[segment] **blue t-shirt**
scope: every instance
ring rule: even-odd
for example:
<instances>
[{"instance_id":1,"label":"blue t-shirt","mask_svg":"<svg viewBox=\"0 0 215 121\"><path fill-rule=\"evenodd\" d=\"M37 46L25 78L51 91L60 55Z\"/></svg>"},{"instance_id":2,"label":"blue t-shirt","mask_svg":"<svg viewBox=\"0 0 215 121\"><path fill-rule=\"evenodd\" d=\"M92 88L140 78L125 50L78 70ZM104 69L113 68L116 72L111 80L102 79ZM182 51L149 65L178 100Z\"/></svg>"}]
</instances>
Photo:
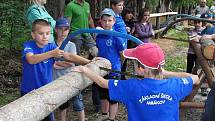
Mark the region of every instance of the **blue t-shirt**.
<instances>
[{"instance_id":1,"label":"blue t-shirt","mask_svg":"<svg viewBox=\"0 0 215 121\"><path fill-rule=\"evenodd\" d=\"M126 105L126 106L128 113L128 121L179 121L179 101L183 99L186 96L191 93L192 89L193 83L192 79L190 77L188 78L172 78L164 80L158 80L147 78L146 78L142 80L133 79L127 80L109 80L109 91L110 99L112 100L119 101Z\"/></svg>"},{"instance_id":2,"label":"blue t-shirt","mask_svg":"<svg viewBox=\"0 0 215 121\"><path fill-rule=\"evenodd\" d=\"M35 64L29 64L26 59L26 54L28 53L39 54L43 53L56 49L57 47L55 43L49 43L42 48L39 48L34 40L29 41L24 43L24 48L22 53L23 73L21 84L21 91L27 93L31 91L47 84L52 81L52 72L53 68L54 60L53 58L50 58L39 63Z\"/></svg>"},{"instance_id":3,"label":"blue t-shirt","mask_svg":"<svg viewBox=\"0 0 215 121\"><path fill-rule=\"evenodd\" d=\"M113 27L114 30L121 33L126 34L127 34L126 25L123 19L120 15L116 15L115 17L116 21ZM125 43L127 49L127 39L124 39L123 37L123 39Z\"/></svg>"},{"instance_id":4,"label":"blue t-shirt","mask_svg":"<svg viewBox=\"0 0 215 121\"><path fill-rule=\"evenodd\" d=\"M101 57L108 59L111 63L112 65L112 69L117 71L121 71L121 67L120 52L124 50L126 47L124 42L121 38L117 37L110 36L106 35L99 34L98 36L97 34L96 41L96 45L98 49L98 56ZM117 76L120 74L113 73L108 74L111 76Z\"/></svg>"},{"instance_id":5,"label":"blue t-shirt","mask_svg":"<svg viewBox=\"0 0 215 121\"><path fill-rule=\"evenodd\" d=\"M206 28L201 32L201 35L210 35L215 34L215 27L213 26L214 27Z\"/></svg>"}]
</instances>

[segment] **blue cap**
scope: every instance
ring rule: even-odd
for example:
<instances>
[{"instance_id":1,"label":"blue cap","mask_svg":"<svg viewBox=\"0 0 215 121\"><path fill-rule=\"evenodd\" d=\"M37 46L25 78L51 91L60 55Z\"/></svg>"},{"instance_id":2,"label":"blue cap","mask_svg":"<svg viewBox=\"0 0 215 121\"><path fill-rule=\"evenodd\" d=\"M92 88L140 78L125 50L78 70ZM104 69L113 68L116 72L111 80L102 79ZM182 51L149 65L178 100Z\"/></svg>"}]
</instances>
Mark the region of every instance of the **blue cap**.
<instances>
[{"instance_id":1,"label":"blue cap","mask_svg":"<svg viewBox=\"0 0 215 121\"><path fill-rule=\"evenodd\" d=\"M58 19L57 18L56 25L55 27L57 28L58 27L70 27L70 24L67 18L63 17L62 17Z\"/></svg>"},{"instance_id":2,"label":"blue cap","mask_svg":"<svg viewBox=\"0 0 215 121\"><path fill-rule=\"evenodd\" d=\"M102 16L104 15L115 16L115 14L113 10L109 8L105 8L101 13L101 17Z\"/></svg>"}]
</instances>

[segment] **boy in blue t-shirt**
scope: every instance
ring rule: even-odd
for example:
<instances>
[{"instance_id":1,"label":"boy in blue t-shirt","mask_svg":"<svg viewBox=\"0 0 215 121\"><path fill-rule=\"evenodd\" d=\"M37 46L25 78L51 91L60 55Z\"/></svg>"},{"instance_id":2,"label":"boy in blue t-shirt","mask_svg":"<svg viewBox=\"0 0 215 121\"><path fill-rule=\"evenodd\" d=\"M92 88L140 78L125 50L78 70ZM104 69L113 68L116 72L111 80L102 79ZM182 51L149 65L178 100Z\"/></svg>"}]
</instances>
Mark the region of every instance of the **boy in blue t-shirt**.
<instances>
[{"instance_id":1,"label":"boy in blue t-shirt","mask_svg":"<svg viewBox=\"0 0 215 121\"><path fill-rule=\"evenodd\" d=\"M133 59L135 62L135 72L139 75L144 75L145 79L137 79L121 80L113 79L107 80L97 75L86 67L82 66L77 67L75 70L76 71L84 73L85 75L95 82L101 87L109 89L109 95L111 100L119 101L126 105L128 116L128 121L179 121L179 102L186 96L192 92L193 84L199 84L199 79L197 75L195 75L183 72L172 72L164 70L162 67L165 63L164 54L161 48L157 44L153 43L147 43L139 45L135 48L131 49L127 49L122 52L125 58ZM168 78L163 80L163 76Z\"/></svg>"},{"instance_id":2,"label":"boy in blue t-shirt","mask_svg":"<svg viewBox=\"0 0 215 121\"><path fill-rule=\"evenodd\" d=\"M116 18L115 23L113 26L113 29L118 32L122 33L127 34L126 25L121 15L120 14L122 13L124 6L124 0L111 0L110 2L112 10L113 10L115 14L115 20ZM125 43L127 49L127 39L123 39Z\"/></svg>"},{"instance_id":3,"label":"boy in blue t-shirt","mask_svg":"<svg viewBox=\"0 0 215 121\"><path fill-rule=\"evenodd\" d=\"M55 43L50 43L48 42L50 38L51 34L51 30L50 25L46 20L40 19L38 19L33 22L32 27L32 33L31 33L33 40L28 41L24 43L23 52L22 51L23 74L21 82L21 88L20 86L21 96L22 96L28 93L33 90L37 89L53 81L52 74L53 66L55 62L54 58L59 58L63 57L67 60L78 63L85 64L90 62L90 60L86 59L85 59L77 55L68 53L58 49ZM48 116L43 120L54 120L52 115Z\"/></svg>"},{"instance_id":4,"label":"boy in blue t-shirt","mask_svg":"<svg viewBox=\"0 0 215 121\"><path fill-rule=\"evenodd\" d=\"M117 71L121 71L121 63L120 52L124 50L126 47L124 42L121 38L117 37L115 37L108 35L104 35L100 34L96 36L96 45L98 49L98 56L101 57L108 59L111 63L112 65L112 69ZM106 116L107 116L109 110L109 119L114 120L118 109L118 103L115 101L110 100L109 96L108 92L109 93L107 89L101 88L100 90L99 88L102 108L102 114ZM115 22L114 14L115 16L115 14L112 9L107 8L103 10L101 14L101 27L105 30L112 30L112 28ZM110 74L106 76L106 78L111 79L119 79L120 77L120 75L115 73L110 73Z\"/></svg>"}]
</instances>

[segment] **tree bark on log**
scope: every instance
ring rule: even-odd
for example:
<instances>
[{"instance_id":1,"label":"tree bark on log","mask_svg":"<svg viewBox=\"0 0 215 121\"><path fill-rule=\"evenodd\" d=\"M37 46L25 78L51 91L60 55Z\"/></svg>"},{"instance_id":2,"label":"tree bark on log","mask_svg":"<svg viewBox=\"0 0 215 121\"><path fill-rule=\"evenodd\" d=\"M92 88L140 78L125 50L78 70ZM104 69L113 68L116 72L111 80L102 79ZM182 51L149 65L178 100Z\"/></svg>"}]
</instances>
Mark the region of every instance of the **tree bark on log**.
<instances>
[{"instance_id":1,"label":"tree bark on log","mask_svg":"<svg viewBox=\"0 0 215 121\"><path fill-rule=\"evenodd\" d=\"M202 68L202 69L204 72L206 76L207 80L209 82L209 86L211 89L212 85L213 81L214 81L214 77L209 66L208 62L202 54L201 47L202 46L194 41L192 41L190 42L193 47L194 51L196 55L200 65Z\"/></svg>"},{"instance_id":2,"label":"tree bark on log","mask_svg":"<svg viewBox=\"0 0 215 121\"><path fill-rule=\"evenodd\" d=\"M91 84L93 84L91 80L80 73L78 72L71 72L67 74L44 86L27 94L24 96L0 108L0 121L36 121L41 120L48 115L62 104L64 103L77 94L77 93L85 88ZM86 65L88 67L97 74L103 76L109 73L105 71L100 69L99 67L107 68L111 69L111 65L109 61L105 59L101 59Z\"/></svg>"}]
</instances>

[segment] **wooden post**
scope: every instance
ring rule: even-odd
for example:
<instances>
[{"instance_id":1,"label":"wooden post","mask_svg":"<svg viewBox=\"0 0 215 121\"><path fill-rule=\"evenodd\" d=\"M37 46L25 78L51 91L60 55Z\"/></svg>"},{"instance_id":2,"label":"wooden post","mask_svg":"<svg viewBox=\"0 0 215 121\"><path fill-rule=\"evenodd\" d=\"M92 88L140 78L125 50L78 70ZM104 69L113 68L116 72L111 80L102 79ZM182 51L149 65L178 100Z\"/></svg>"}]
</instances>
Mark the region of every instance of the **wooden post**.
<instances>
[{"instance_id":1,"label":"wooden post","mask_svg":"<svg viewBox=\"0 0 215 121\"><path fill-rule=\"evenodd\" d=\"M156 28L157 30L160 29L160 17L158 15L156 18ZM160 8L161 4L160 6L160 0L159 0L159 4L156 9L156 12L159 13L160 12ZM156 40L157 39L159 38L159 34L158 32L155 36Z\"/></svg>"},{"instance_id":2,"label":"wooden post","mask_svg":"<svg viewBox=\"0 0 215 121\"><path fill-rule=\"evenodd\" d=\"M91 84L93 84L91 80L80 73L76 72L71 72L42 87L29 93L22 97L16 100L11 103L6 105L1 108L0 109L0 121L36 121L41 120L48 115L58 107L74 96L81 90L82 90ZM111 65L109 61L105 59L101 59L103 60L98 60L89 64L85 65L88 67L92 70L97 74L103 76L107 74L107 72L100 69L99 67L110 68L111 68Z\"/></svg>"},{"instance_id":3,"label":"wooden post","mask_svg":"<svg viewBox=\"0 0 215 121\"><path fill-rule=\"evenodd\" d=\"M208 82L209 84L210 89L212 86L213 80L214 82L214 77L209 66L208 62L202 54L201 47L201 45L196 43L195 41L191 41L191 43L194 49L194 51L196 55L200 65L201 66L203 71L204 71L205 74Z\"/></svg>"}]
</instances>

